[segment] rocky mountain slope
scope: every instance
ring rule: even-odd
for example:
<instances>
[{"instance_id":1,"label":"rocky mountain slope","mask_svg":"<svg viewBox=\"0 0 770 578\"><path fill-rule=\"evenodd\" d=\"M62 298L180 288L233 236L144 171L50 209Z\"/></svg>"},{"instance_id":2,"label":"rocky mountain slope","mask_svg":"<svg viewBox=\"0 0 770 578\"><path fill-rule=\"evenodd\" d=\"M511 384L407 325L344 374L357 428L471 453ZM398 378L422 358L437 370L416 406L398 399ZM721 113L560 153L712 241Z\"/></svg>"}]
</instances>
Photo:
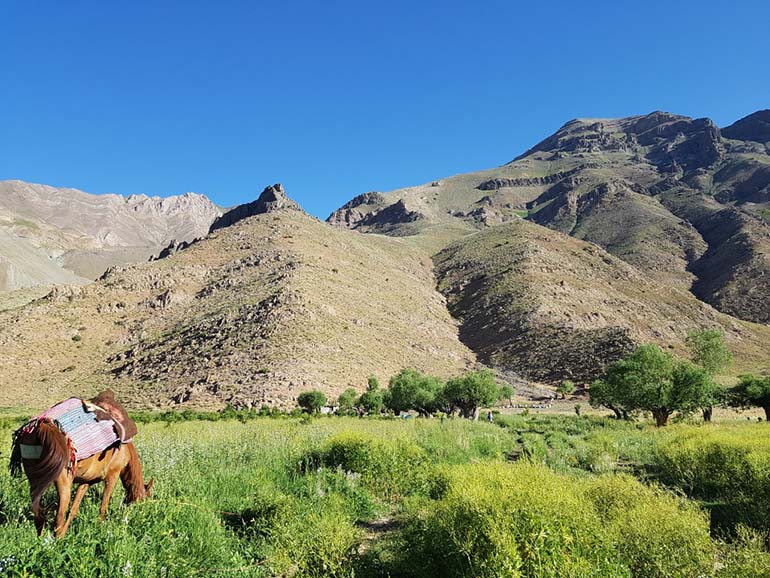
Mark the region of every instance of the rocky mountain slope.
<instances>
[{"instance_id":1,"label":"rocky mountain slope","mask_svg":"<svg viewBox=\"0 0 770 578\"><path fill-rule=\"evenodd\" d=\"M10 291L42 285L87 283L98 277L110 266L145 260L160 251L172 241L190 241L205 235L221 211L203 195L189 193L180 196L164 198L139 195L124 197L117 195L93 195L72 189L65 189L14 181L1 181L0 186L0 291Z\"/></svg>"},{"instance_id":2,"label":"rocky mountain slope","mask_svg":"<svg viewBox=\"0 0 770 578\"><path fill-rule=\"evenodd\" d=\"M519 372L532 379L554 383L566 378L589 384L609 362L619 358L641 343L657 343L685 356L683 343L689 329L721 328L741 367L752 367L766 362L766 347L770 340L770 328L732 318L699 301L686 288L663 285L640 270L591 243L572 238L521 219L487 228L453 243L436 255L435 259L439 288L447 298L450 311L461 322L460 337L485 364L505 372Z\"/></svg>"},{"instance_id":3,"label":"rocky mountain slope","mask_svg":"<svg viewBox=\"0 0 770 578\"><path fill-rule=\"evenodd\" d=\"M638 343L655 342L682 355L688 330L721 327L737 360L731 374L767 368L770 333L770 144L765 110L720 130L710 121L658 112L624 119L576 119L507 165L485 171L455 176L388 193L368 192L345 204L324 223L306 215L278 184L265 189L257 200L208 219L209 234L197 242L180 235L151 262L111 267L97 282L81 287L82 277L63 278L51 293L24 306L22 297L0 303L0 404L36 407L74 393L87 393L110 384L137 406L292 405L298 392L315 387L333 395L350 386L362 389L370 373L384 380L405 366L445 376L482 364L496 370L501 378L554 384L568 377L584 384ZM97 232L113 210L102 209L103 219L85 219L74 238L100 238L103 247L113 247L116 237ZM52 247L68 229L39 213L39 235ZM140 206L137 226L145 226L147 209L161 201L116 199L104 202ZM140 233L160 247L171 238L170 225L163 234ZM61 262L72 262L82 249L58 254ZM131 247L133 228L118 235Z\"/></svg>"},{"instance_id":4,"label":"rocky mountain slope","mask_svg":"<svg viewBox=\"0 0 770 578\"><path fill-rule=\"evenodd\" d=\"M572 121L510 163L496 169L456 176L388 193L368 193L353 200L328 217L329 223L365 232L383 232L396 235L411 235L438 225L459 224L481 229L521 218L596 244L664 285L687 289L721 311L743 319L768 324L770 318L770 204L770 134L767 129L770 111L759 111L720 131L709 119L694 119L662 112L621 119L583 119Z\"/></svg>"},{"instance_id":5,"label":"rocky mountain slope","mask_svg":"<svg viewBox=\"0 0 770 578\"><path fill-rule=\"evenodd\" d=\"M459 341L457 325L447 310L444 298L436 290L429 257L400 239L355 235L315 220L286 198L280 186L268 187L257 202L223 217L229 226L216 227L208 237L168 257L148 263L113 268L93 285L61 289L25 307L0 314L0 349L4 352L0 373L0 403L37 407L71 393L92 391L109 384L138 406L160 406L180 403L209 406L270 404L292 406L299 391L317 386L332 395L350 386L365 387L367 375L374 374L385 380L406 365L447 376L474 365L476 356Z\"/></svg>"}]
</instances>

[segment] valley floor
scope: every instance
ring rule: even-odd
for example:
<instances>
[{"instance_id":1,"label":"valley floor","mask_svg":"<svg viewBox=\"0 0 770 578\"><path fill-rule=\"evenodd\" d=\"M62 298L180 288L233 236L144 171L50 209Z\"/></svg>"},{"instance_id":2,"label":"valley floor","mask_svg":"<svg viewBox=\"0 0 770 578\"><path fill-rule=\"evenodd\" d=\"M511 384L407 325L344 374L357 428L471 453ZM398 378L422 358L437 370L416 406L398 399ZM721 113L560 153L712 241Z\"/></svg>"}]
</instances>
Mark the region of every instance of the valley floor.
<instances>
[{"instance_id":1,"label":"valley floor","mask_svg":"<svg viewBox=\"0 0 770 578\"><path fill-rule=\"evenodd\" d=\"M660 430L643 423L620 423L599 416L527 415L497 415L495 424L454 419L271 418L240 414L225 420L214 414L184 422L180 414L143 414L137 444L147 476L156 479L153 498L129 507L120 506L122 490L114 497L107 522L96 522L100 490L91 489L67 537L59 542L35 537L25 480L8 477L7 468L11 431L19 421L0 416L0 576L336 576L377 577L458 576L755 577L770 576L770 424L724 417L714 424L681 423Z\"/></svg>"}]
</instances>

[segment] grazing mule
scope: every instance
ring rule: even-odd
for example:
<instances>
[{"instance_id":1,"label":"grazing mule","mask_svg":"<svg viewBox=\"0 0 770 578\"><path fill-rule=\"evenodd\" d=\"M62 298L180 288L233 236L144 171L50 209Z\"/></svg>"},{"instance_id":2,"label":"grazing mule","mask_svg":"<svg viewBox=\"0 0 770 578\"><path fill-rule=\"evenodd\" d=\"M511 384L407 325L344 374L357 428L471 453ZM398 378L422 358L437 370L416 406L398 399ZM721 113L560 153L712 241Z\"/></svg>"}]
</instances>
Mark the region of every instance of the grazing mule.
<instances>
[{"instance_id":1,"label":"grazing mule","mask_svg":"<svg viewBox=\"0 0 770 578\"><path fill-rule=\"evenodd\" d=\"M12 462L12 469L15 461L17 473L22 465L29 482L35 523L38 533L42 536L46 525L46 513L41 503L44 493L53 483L59 496L54 535L58 538L65 535L72 521L77 514L83 497L90 486L104 481L105 487L100 509L100 519L104 521L112 493L119 477L125 489L125 503L129 504L149 497L153 481L144 484L141 464L134 444L117 442L95 454L80 460L72 460L72 447L66 435L50 420L41 420L34 426L19 430L15 438ZM30 446L37 448L36 455L25 457L21 446ZM70 502L73 484L78 484L71 510L65 519Z\"/></svg>"}]
</instances>

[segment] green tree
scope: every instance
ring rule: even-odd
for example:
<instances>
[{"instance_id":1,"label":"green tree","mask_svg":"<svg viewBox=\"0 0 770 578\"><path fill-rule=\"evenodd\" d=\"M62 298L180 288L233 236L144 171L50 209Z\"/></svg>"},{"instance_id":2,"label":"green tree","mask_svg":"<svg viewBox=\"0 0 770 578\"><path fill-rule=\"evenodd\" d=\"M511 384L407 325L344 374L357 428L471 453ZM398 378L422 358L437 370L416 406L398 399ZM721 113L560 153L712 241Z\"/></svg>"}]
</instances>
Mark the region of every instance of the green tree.
<instances>
[{"instance_id":1,"label":"green tree","mask_svg":"<svg viewBox=\"0 0 770 578\"><path fill-rule=\"evenodd\" d=\"M441 404L440 394L443 388L443 381L437 377L425 375L413 369L403 369L400 373L392 377L389 384L389 394L385 396L386 406L397 414L404 411L414 410L424 417L430 415Z\"/></svg>"},{"instance_id":2,"label":"green tree","mask_svg":"<svg viewBox=\"0 0 770 578\"><path fill-rule=\"evenodd\" d=\"M733 405L744 407L759 407L764 410L767 421L770 421L770 376L763 377L750 374L740 376L738 385L730 390L730 397Z\"/></svg>"},{"instance_id":3,"label":"green tree","mask_svg":"<svg viewBox=\"0 0 770 578\"><path fill-rule=\"evenodd\" d=\"M706 330L694 330L689 332L685 342L690 352L693 362L704 369L712 377L724 371L732 364L733 356L726 344L724 332L720 329L710 329ZM711 421L713 410L713 404L701 407L704 421Z\"/></svg>"},{"instance_id":4,"label":"green tree","mask_svg":"<svg viewBox=\"0 0 770 578\"><path fill-rule=\"evenodd\" d=\"M358 401L358 405L368 414L379 414L382 410L384 406L384 397L385 391L379 389L377 390L368 390L361 395Z\"/></svg>"},{"instance_id":5,"label":"green tree","mask_svg":"<svg viewBox=\"0 0 770 578\"><path fill-rule=\"evenodd\" d=\"M730 367L733 360L733 355L727 347L724 331L717 329L710 329L708 330L694 330L689 332L685 342L691 354L693 362L703 368L712 376L716 375Z\"/></svg>"},{"instance_id":6,"label":"green tree","mask_svg":"<svg viewBox=\"0 0 770 578\"><path fill-rule=\"evenodd\" d=\"M463 417L470 418L474 417L477 408L481 406L488 406L494 404L500 398L500 389L497 385L493 374L487 370L470 372L458 377L452 378L446 383L442 396L451 410L458 409Z\"/></svg>"},{"instance_id":7,"label":"green tree","mask_svg":"<svg viewBox=\"0 0 770 578\"><path fill-rule=\"evenodd\" d=\"M612 411L617 419L631 420L631 416L628 409L623 405L624 401L622 392L623 384L615 380L610 381L606 380L596 380L591 385L589 391L589 404L593 407L604 407Z\"/></svg>"},{"instance_id":8,"label":"green tree","mask_svg":"<svg viewBox=\"0 0 770 578\"><path fill-rule=\"evenodd\" d=\"M576 390L575 383L569 380L564 380L557 388L557 392L562 395L562 399L566 399L566 395L572 395Z\"/></svg>"},{"instance_id":9,"label":"green tree","mask_svg":"<svg viewBox=\"0 0 770 578\"><path fill-rule=\"evenodd\" d=\"M326 396L323 392L316 390L309 391L303 392L297 397L297 402L300 407L308 413L313 414L320 412L321 408L325 406L327 400Z\"/></svg>"},{"instance_id":10,"label":"green tree","mask_svg":"<svg viewBox=\"0 0 770 578\"><path fill-rule=\"evenodd\" d=\"M382 410L385 404L385 397L386 392L380 388L378 379L374 376L369 376L368 381L367 390L362 394L358 401L358 405L366 412L370 414L379 414Z\"/></svg>"},{"instance_id":11,"label":"green tree","mask_svg":"<svg viewBox=\"0 0 770 578\"><path fill-rule=\"evenodd\" d=\"M512 403L512 399L515 393L514 389L510 384L505 384L500 387L499 399L502 400L504 399L509 401L509 403Z\"/></svg>"},{"instance_id":12,"label":"green tree","mask_svg":"<svg viewBox=\"0 0 770 578\"><path fill-rule=\"evenodd\" d=\"M345 415L353 414L358 400L358 392L353 388L348 388L338 397L338 412Z\"/></svg>"},{"instance_id":13,"label":"green tree","mask_svg":"<svg viewBox=\"0 0 770 578\"><path fill-rule=\"evenodd\" d=\"M706 371L688 361L678 360L656 345L642 345L627 357L611 365L602 379L591 388L591 405L603 405L624 416L639 410L650 411L658 427L666 425L670 416L675 412L688 413L712 403L717 390L717 386Z\"/></svg>"}]
</instances>

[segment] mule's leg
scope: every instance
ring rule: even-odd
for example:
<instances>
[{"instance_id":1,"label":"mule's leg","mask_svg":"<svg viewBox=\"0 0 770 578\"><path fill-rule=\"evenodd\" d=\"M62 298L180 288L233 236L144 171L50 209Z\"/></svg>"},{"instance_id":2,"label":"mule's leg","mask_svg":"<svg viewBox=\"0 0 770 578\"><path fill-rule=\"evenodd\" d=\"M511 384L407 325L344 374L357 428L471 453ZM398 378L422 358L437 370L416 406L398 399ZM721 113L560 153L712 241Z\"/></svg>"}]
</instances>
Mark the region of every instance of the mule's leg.
<instances>
[{"instance_id":1,"label":"mule's leg","mask_svg":"<svg viewBox=\"0 0 770 578\"><path fill-rule=\"evenodd\" d=\"M85 494L89 487L89 483L84 483L79 485L76 491L73 503L62 531L62 536L66 534L74 518L78 513L81 502Z\"/></svg>"},{"instance_id":2,"label":"mule's leg","mask_svg":"<svg viewBox=\"0 0 770 578\"><path fill-rule=\"evenodd\" d=\"M35 525L39 536L42 536L45 530L46 520L45 512L42 506L42 492L32 496L32 507Z\"/></svg>"},{"instance_id":3,"label":"mule's leg","mask_svg":"<svg viewBox=\"0 0 770 578\"><path fill-rule=\"evenodd\" d=\"M110 472L105 479L105 486L104 493L100 509L100 520L102 521L105 519L108 509L110 499L116 483L118 479L118 472Z\"/></svg>"},{"instance_id":4,"label":"mule's leg","mask_svg":"<svg viewBox=\"0 0 770 578\"><path fill-rule=\"evenodd\" d=\"M55 531L55 536L58 538L63 537L66 532L66 528L64 527L65 517L71 498L72 479L66 473L62 473L56 480L55 485L58 495L59 500L56 518Z\"/></svg>"}]
</instances>

